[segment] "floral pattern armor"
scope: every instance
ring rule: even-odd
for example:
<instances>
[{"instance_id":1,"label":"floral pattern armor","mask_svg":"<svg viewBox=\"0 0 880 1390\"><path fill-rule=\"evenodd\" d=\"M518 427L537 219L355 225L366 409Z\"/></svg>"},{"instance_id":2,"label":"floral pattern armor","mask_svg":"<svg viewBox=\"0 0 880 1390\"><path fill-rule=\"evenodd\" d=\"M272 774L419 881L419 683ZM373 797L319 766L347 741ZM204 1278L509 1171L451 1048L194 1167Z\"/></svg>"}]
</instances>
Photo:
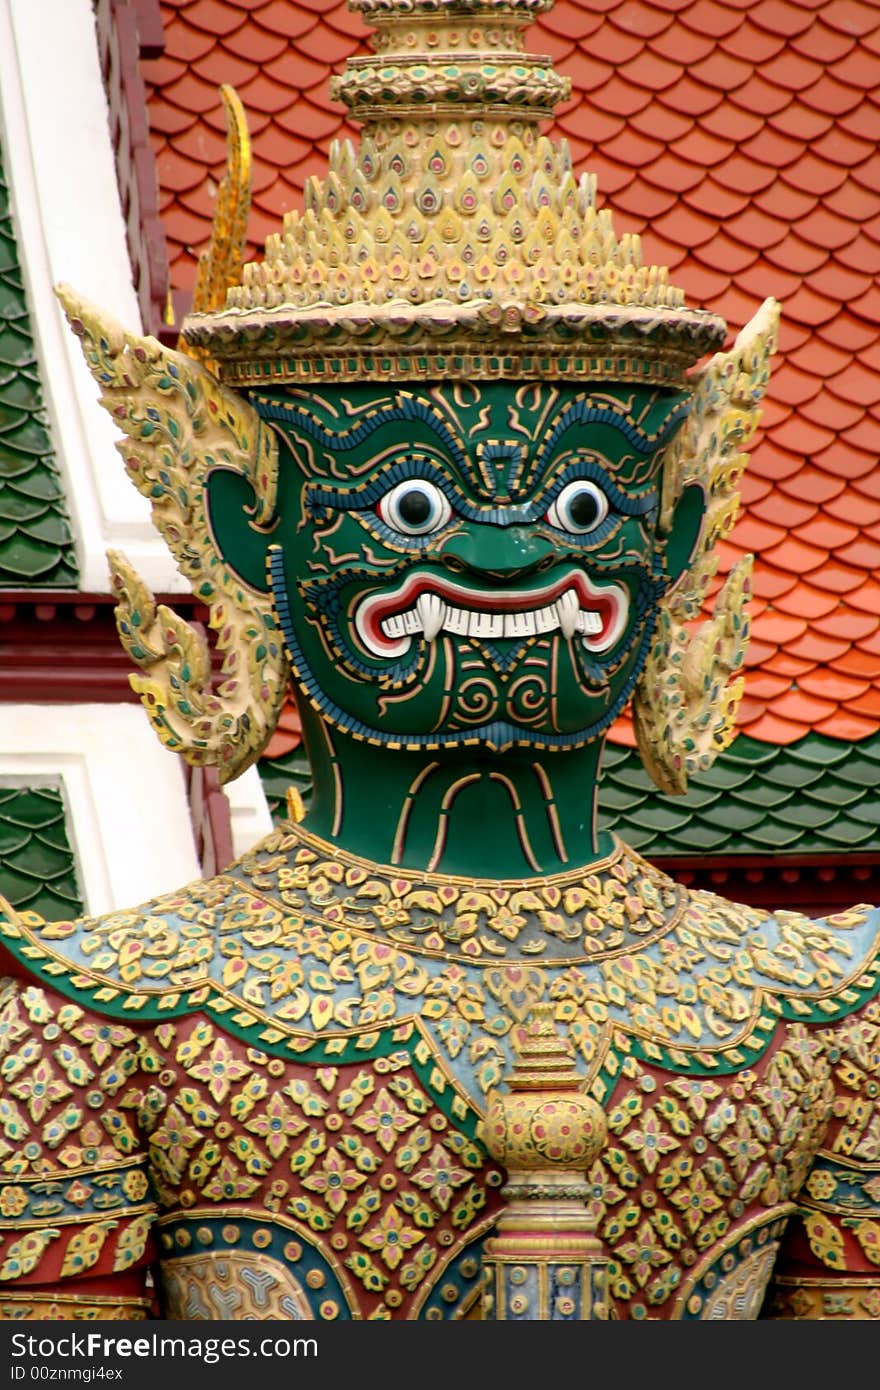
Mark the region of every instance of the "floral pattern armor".
<instances>
[{"instance_id":1,"label":"floral pattern armor","mask_svg":"<svg viewBox=\"0 0 880 1390\"><path fill-rule=\"evenodd\" d=\"M773 917L677 886L622 846L588 871L531 881L471 882L386 870L333 850L292 824L216 879L97 921L47 923L9 912L2 926L4 946L36 982L9 991L3 1010L2 1280L25 1307L52 1297L56 1317L67 1288L127 1287L126 1317L146 1306L143 1275L156 1259L163 1315L174 1318L450 1318L478 1313L482 1242L498 1215L504 1176L480 1142L487 1098L508 1069L516 1035L538 1003L549 1002L589 1090L607 1114L608 1140L587 1174L590 1207L608 1259L611 1317L877 1316L880 1026L878 910L860 907L821 922L782 912Z\"/></svg>"}]
</instances>

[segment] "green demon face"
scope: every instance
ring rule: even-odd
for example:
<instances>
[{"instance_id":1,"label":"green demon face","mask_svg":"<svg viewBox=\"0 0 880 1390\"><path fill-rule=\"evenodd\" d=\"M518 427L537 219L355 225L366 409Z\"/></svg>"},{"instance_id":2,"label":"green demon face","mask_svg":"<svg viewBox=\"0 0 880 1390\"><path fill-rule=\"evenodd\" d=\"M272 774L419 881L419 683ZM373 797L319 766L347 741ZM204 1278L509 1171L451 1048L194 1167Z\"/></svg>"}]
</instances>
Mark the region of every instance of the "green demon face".
<instances>
[{"instance_id":1,"label":"green demon face","mask_svg":"<svg viewBox=\"0 0 880 1390\"><path fill-rule=\"evenodd\" d=\"M703 494L689 489L670 536L657 531L662 454L687 412L686 396L649 387L489 383L398 389L369 386L255 394L250 401L282 439L277 519L269 535L247 527L248 487L239 476L219 469L209 477L209 513L218 548L247 584L271 588L296 684L325 719L356 737L396 747L437 749L476 744L498 750L514 745L551 749L581 745L599 736L624 707L644 662L660 597L683 569L699 530Z\"/></svg>"}]
</instances>

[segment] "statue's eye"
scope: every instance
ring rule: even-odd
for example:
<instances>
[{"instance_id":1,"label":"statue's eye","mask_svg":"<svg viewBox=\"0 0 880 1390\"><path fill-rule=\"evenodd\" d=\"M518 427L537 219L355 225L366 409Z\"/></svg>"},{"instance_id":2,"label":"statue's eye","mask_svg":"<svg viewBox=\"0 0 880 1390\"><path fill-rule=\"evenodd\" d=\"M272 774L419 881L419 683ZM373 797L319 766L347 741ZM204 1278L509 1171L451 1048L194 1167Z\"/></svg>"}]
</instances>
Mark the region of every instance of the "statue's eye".
<instances>
[{"instance_id":1,"label":"statue's eye","mask_svg":"<svg viewBox=\"0 0 880 1390\"><path fill-rule=\"evenodd\" d=\"M410 479L397 484L377 504L378 514L388 527L400 533L415 536L431 534L446 525L451 515L451 506L442 491L430 481L419 479Z\"/></svg>"},{"instance_id":2,"label":"statue's eye","mask_svg":"<svg viewBox=\"0 0 880 1390\"><path fill-rule=\"evenodd\" d=\"M577 479L568 483L561 491L548 510L547 519L551 525L569 533L586 534L595 529L607 516L609 508L608 500L601 488L590 479Z\"/></svg>"}]
</instances>

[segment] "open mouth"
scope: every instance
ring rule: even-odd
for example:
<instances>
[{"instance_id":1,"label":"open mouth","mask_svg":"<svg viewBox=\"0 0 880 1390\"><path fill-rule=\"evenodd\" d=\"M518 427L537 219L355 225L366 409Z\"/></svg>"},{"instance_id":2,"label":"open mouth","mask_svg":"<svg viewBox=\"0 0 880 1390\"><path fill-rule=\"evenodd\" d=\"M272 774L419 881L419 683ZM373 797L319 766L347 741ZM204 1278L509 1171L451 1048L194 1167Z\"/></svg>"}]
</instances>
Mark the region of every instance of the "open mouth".
<instances>
[{"instance_id":1,"label":"open mouth","mask_svg":"<svg viewBox=\"0 0 880 1390\"><path fill-rule=\"evenodd\" d=\"M441 632L489 641L507 639L522 640L559 631L565 640L578 639L592 652L599 653L612 648L625 628L629 606L628 591L618 584L594 584L583 572L573 572L539 590L472 590L429 574L410 575L397 589L367 596L358 606L353 622L364 647L377 656L388 659L404 656L416 635L432 642Z\"/></svg>"}]
</instances>

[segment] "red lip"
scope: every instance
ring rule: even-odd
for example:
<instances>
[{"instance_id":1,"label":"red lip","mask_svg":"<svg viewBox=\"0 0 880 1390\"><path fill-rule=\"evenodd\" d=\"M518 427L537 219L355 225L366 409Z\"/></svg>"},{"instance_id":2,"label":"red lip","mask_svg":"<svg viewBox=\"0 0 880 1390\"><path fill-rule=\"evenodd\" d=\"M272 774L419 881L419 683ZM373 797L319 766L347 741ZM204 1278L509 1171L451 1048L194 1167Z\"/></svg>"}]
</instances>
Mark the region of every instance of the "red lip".
<instances>
[{"instance_id":1,"label":"red lip","mask_svg":"<svg viewBox=\"0 0 880 1390\"><path fill-rule=\"evenodd\" d=\"M594 585L580 570L572 570L540 589L507 589L475 590L448 580L444 576L419 573L409 575L397 589L370 594L358 604L355 616L356 628L372 652L390 657L400 655L410 647L410 637L390 638L382 629L385 620L413 609L422 595L432 595L455 608L473 612L507 614L540 610L554 603L570 590L575 592L580 610L598 615L602 629L589 644L599 650L611 643L606 639L614 631L614 641L619 634L621 610L625 614L628 609L628 597L622 587L614 583Z\"/></svg>"}]
</instances>

